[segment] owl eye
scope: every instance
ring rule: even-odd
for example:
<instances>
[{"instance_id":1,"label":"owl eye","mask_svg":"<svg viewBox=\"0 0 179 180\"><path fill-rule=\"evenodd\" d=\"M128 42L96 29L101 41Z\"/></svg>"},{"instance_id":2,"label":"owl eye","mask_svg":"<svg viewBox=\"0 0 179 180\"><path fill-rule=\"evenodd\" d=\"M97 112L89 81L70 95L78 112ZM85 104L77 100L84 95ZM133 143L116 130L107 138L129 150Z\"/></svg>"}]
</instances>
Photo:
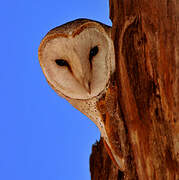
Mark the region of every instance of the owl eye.
<instances>
[{"instance_id":1,"label":"owl eye","mask_svg":"<svg viewBox=\"0 0 179 180\"><path fill-rule=\"evenodd\" d=\"M99 51L98 46L93 47L90 51L89 56L90 63L92 61L93 57L97 55L98 51Z\"/></svg>"},{"instance_id":2,"label":"owl eye","mask_svg":"<svg viewBox=\"0 0 179 180\"><path fill-rule=\"evenodd\" d=\"M65 66L69 67L69 65L67 61L62 59L56 59L55 61L58 66Z\"/></svg>"}]
</instances>

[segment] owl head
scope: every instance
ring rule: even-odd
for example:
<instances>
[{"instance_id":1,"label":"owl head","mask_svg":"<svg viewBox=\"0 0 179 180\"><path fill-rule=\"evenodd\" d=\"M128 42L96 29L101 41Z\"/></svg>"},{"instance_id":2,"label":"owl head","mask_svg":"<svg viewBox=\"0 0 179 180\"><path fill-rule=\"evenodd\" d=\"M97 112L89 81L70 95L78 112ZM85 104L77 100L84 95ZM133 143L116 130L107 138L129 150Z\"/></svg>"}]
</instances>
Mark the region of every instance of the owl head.
<instances>
[{"instance_id":1,"label":"owl head","mask_svg":"<svg viewBox=\"0 0 179 180\"><path fill-rule=\"evenodd\" d=\"M39 61L46 78L48 82L51 86L60 96L69 98L78 99L89 99L97 96L104 91L109 81L111 74L115 71L114 49L113 42L111 39L111 27L98 22L86 19L78 19L60 26L53 29L48 32L41 42L39 49Z\"/></svg>"}]
</instances>

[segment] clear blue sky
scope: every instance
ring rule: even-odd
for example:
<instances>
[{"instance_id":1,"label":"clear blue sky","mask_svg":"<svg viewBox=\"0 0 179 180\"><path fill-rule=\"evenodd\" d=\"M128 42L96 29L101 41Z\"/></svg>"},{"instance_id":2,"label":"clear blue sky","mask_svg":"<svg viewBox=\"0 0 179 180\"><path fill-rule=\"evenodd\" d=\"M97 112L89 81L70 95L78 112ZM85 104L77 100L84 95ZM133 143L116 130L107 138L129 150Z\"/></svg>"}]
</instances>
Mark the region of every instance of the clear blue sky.
<instances>
[{"instance_id":1,"label":"clear blue sky","mask_svg":"<svg viewBox=\"0 0 179 180\"><path fill-rule=\"evenodd\" d=\"M48 85L42 73L38 60L38 47L42 38L51 28L72 20L83 17L97 20L110 25L109 14L108 0L14 0L1 1L0 10L0 28L1 38L0 49L1 53L0 80L0 180L90 180L89 163L89 158L91 151L92 144L100 138L100 133L94 124L82 114L72 107L68 102L57 96L53 90Z\"/></svg>"}]
</instances>

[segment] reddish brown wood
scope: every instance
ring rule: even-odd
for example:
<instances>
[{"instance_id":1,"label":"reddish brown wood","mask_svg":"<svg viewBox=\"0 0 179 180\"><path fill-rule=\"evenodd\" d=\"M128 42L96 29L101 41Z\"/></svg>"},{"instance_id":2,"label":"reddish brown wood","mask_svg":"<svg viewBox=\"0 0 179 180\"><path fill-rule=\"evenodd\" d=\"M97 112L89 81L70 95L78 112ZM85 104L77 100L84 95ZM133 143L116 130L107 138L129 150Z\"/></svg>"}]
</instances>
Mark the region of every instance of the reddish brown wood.
<instances>
[{"instance_id":1,"label":"reddish brown wood","mask_svg":"<svg viewBox=\"0 0 179 180\"><path fill-rule=\"evenodd\" d=\"M104 149L104 145L95 145L96 149L100 148L100 161L98 161L99 156L97 152L93 149L91 164L91 174L93 179L99 175L98 179L142 179L140 180L149 179L179 179L179 86L179 0L124 0L110 0L110 17L113 23L112 32L112 36L114 41L116 57L116 75L117 83L116 104L115 106L120 118L116 120L113 112L108 112L108 103L105 103L106 113L110 115L106 124L108 132L112 134L111 141L120 143L119 148L114 145L117 152L125 158L126 168L123 173L115 171L113 166L104 163L107 154L103 158ZM99 164L103 164L100 168L103 173L97 174ZM114 123L121 123L121 126L113 126ZM95 169L92 167L94 163L98 164ZM125 130L121 134L121 128Z\"/></svg>"},{"instance_id":2,"label":"reddish brown wood","mask_svg":"<svg viewBox=\"0 0 179 180\"><path fill-rule=\"evenodd\" d=\"M118 172L118 168L114 165L109 156L104 146L102 138L99 143L98 141L92 148L92 152L93 152L90 158L90 165L91 179L94 180L112 180L116 179L117 180Z\"/></svg>"}]
</instances>

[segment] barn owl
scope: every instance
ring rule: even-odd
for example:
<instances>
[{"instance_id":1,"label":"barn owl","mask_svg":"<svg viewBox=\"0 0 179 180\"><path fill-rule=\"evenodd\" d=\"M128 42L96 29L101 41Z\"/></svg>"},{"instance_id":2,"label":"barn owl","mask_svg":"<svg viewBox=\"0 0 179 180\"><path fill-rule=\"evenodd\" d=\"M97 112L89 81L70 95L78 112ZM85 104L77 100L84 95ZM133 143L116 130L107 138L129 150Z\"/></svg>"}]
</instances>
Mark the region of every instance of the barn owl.
<instances>
[{"instance_id":1,"label":"barn owl","mask_svg":"<svg viewBox=\"0 0 179 180\"><path fill-rule=\"evenodd\" d=\"M41 42L39 48L39 59L41 67L49 85L62 97L64 98L76 108L92 120L99 129L104 140L113 157L120 169L121 164L120 159L116 156L111 147L109 140L101 114L97 107L97 103L101 97L105 94L108 88L111 75L115 72L115 63L114 46L111 37L111 27L98 22L86 19L77 19L77 20L70 22L50 30Z\"/></svg>"}]
</instances>

